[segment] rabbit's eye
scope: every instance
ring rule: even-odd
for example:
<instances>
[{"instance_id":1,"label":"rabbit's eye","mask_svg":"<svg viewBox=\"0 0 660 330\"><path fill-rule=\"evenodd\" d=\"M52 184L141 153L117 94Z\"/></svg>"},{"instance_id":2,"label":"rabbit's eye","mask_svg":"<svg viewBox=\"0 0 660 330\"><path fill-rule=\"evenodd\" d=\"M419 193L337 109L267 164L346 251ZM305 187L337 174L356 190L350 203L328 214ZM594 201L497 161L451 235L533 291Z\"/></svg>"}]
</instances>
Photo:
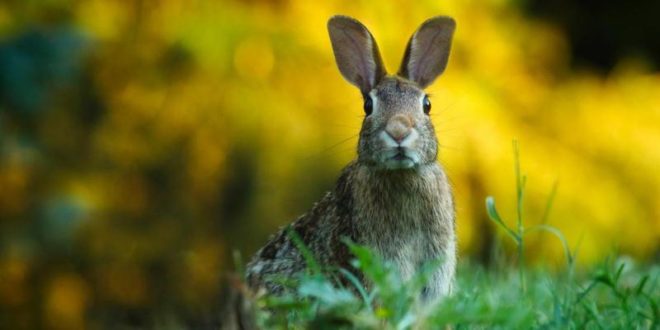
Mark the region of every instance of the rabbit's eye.
<instances>
[{"instance_id":1,"label":"rabbit's eye","mask_svg":"<svg viewBox=\"0 0 660 330\"><path fill-rule=\"evenodd\" d=\"M424 113L428 115L431 109L431 103L428 97L429 96L425 96L423 100L423 109Z\"/></svg>"},{"instance_id":2,"label":"rabbit's eye","mask_svg":"<svg viewBox=\"0 0 660 330\"><path fill-rule=\"evenodd\" d=\"M367 97L364 103L364 110L367 116L371 114L373 110L373 102L371 98L372 97Z\"/></svg>"}]
</instances>

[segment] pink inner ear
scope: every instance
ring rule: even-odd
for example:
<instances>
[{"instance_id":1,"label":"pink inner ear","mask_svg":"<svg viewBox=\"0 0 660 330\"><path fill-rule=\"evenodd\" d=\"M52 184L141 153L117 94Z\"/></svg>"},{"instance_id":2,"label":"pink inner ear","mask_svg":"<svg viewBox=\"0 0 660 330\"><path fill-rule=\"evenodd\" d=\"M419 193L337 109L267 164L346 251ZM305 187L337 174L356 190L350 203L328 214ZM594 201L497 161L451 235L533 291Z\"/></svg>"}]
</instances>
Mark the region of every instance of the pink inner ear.
<instances>
[{"instance_id":1,"label":"pink inner ear","mask_svg":"<svg viewBox=\"0 0 660 330\"><path fill-rule=\"evenodd\" d=\"M376 44L368 30L360 23L352 18L340 16L334 17L328 22L328 27L337 65L343 76L350 82L358 87L364 94L373 88L380 76L384 74L384 70Z\"/></svg>"},{"instance_id":2,"label":"pink inner ear","mask_svg":"<svg viewBox=\"0 0 660 330\"><path fill-rule=\"evenodd\" d=\"M420 77L420 68L423 66L423 62L421 60L423 56L419 55L420 51L417 39L417 33L412 38L410 45L410 54L409 60L407 65L408 79L417 82L421 84L419 81Z\"/></svg>"},{"instance_id":3,"label":"pink inner ear","mask_svg":"<svg viewBox=\"0 0 660 330\"><path fill-rule=\"evenodd\" d=\"M375 77L376 65L372 58L366 55L373 51L368 52L367 50L372 50L372 43L367 31L356 31L365 35L358 40L345 30L341 28L341 31L350 45L350 47L347 53L347 65L350 65L355 73L353 80L359 88L360 87L367 85L373 86L375 82Z\"/></svg>"},{"instance_id":4,"label":"pink inner ear","mask_svg":"<svg viewBox=\"0 0 660 330\"><path fill-rule=\"evenodd\" d=\"M425 87L434 81L436 77L442 73L446 67L449 54L454 27L454 23L452 19L447 17L437 17L426 22L418 29L410 40L402 66L406 66L399 72L411 80L417 82L420 86Z\"/></svg>"}]
</instances>

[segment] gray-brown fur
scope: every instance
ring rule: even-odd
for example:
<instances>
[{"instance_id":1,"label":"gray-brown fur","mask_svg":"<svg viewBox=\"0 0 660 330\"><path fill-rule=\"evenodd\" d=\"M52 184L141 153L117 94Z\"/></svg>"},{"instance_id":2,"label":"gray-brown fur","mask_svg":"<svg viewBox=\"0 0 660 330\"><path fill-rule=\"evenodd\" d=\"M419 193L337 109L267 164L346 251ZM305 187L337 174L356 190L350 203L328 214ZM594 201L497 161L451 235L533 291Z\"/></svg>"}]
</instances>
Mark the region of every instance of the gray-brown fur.
<instances>
[{"instance_id":1,"label":"gray-brown fur","mask_svg":"<svg viewBox=\"0 0 660 330\"><path fill-rule=\"evenodd\" d=\"M373 249L379 256L395 265L405 279L409 278L426 262L440 258L443 264L433 275L425 291L425 296L434 299L449 294L453 285L456 261L456 244L453 200L448 180L442 168L437 162L438 144L430 118L424 109L425 94L422 88L431 83L445 69L455 22L448 17L437 17L426 21L411 38L398 76L386 75L376 44L368 30L356 20L343 16L335 16L329 21L328 26L337 63L343 76L360 89L365 99L371 99L372 109L364 118L358 145L358 157L343 170L333 190L329 192L305 214L296 220L291 227L321 265L350 268L351 255L343 242L345 238ZM283 288L271 279L275 277L290 277L304 270L306 266L304 259L286 231L281 229L254 257L247 268L248 284L254 288L263 288L272 293L282 292Z\"/></svg>"}]
</instances>

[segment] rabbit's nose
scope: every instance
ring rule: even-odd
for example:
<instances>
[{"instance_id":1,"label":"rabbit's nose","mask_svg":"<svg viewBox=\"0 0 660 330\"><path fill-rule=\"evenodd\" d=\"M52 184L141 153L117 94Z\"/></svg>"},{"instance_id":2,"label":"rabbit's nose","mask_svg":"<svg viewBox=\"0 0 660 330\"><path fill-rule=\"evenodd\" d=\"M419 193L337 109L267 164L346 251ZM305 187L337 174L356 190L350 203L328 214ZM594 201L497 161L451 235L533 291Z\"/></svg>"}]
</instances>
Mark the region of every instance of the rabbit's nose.
<instances>
[{"instance_id":1,"label":"rabbit's nose","mask_svg":"<svg viewBox=\"0 0 660 330\"><path fill-rule=\"evenodd\" d=\"M385 129L386 133L393 139L398 143L400 143L411 133L412 129L412 123L409 117L405 115L399 114L394 116L389 119Z\"/></svg>"}]
</instances>

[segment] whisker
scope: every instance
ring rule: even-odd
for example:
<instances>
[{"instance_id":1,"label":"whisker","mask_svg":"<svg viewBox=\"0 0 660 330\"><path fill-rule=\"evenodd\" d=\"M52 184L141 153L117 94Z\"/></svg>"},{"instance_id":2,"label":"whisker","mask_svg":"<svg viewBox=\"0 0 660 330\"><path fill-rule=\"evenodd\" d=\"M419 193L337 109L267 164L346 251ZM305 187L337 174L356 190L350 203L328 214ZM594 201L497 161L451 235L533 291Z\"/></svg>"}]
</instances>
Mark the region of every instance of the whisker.
<instances>
[{"instance_id":1,"label":"whisker","mask_svg":"<svg viewBox=\"0 0 660 330\"><path fill-rule=\"evenodd\" d=\"M317 158L327 154L332 150L353 139L354 139L359 136L359 132L347 138L343 139L336 143L328 147L324 148L319 151L314 155L303 158L303 160L309 160ZM335 150L338 151L345 151L343 150Z\"/></svg>"},{"instance_id":2,"label":"whisker","mask_svg":"<svg viewBox=\"0 0 660 330\"><path fill-rule=\"evenodd\" d=\"M357 133L334 144L322 150L322 152L324 152L339 146L342 144L359 136L359 133Z\"/></svg>"}]
</instances>

